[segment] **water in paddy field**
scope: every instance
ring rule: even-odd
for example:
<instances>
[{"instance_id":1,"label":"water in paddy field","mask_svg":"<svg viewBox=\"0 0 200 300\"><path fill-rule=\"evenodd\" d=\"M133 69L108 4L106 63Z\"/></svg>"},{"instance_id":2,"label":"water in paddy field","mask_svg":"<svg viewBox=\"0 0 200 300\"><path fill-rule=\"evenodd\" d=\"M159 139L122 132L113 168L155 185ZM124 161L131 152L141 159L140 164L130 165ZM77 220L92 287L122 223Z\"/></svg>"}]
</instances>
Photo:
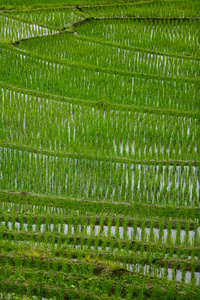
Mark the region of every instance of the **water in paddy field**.
<instances>
[{"instance_id":1,"label":"water in paddy field","mask_svg":"<svg viewBox=\"0 0 200 300\"><path fill-rule=\"evenodd\" d=\"M108 226L104 225L102 230L100 233L100 227L101 226L97 225L92 226L92 230L95 236L99 236L99 233L103 237L107 237L111 234L111 237L117 237L121 239L125 238L129 240L133 240L140 241L149 242L150 234L153 234L153 238L152 243L158 243L159 239L159 228L153 228L152 233L150 232L150 228L141 229L141 227L138 227L134 230L133 227L127 227L125 231L123 226L118 226L118 233L116 236L116 226L111 226L111 233L108 234ZM18 222L13 223L8 221L7 225L9 230L11 230L14 228L19 231L31 231L36 232L39 230L42 234L42 232L63 233L66 235L70 233L71 234L80 234L84 232L86 235L91 236L91 229L91 225L83 225L85 226L78 225L76 228L74 225L70 225L70 230L68 224L61 224L57 223L56 229L54 224L40 224L40 228L35 224L32 225L32 229L28 229L28 224L24 223L23 222L23 226ZM189 243L192 247L194 244L195 234L195 230L189 230L188 235L187 243ZM175 244L177 236L177 230L172 228L170 233L171 239L170 243ZM186 231L181 229L180 234L180 239L181 245L184 245L186 241ZM163 228L162 233L162 243L166 243L168 236L168 230ZM200 239L200 227L198 227L196 240ZM5 221L0 223L5 227ZM142 230L143 232L143 238L142 235Z\"/></svg>"}]
</instances>

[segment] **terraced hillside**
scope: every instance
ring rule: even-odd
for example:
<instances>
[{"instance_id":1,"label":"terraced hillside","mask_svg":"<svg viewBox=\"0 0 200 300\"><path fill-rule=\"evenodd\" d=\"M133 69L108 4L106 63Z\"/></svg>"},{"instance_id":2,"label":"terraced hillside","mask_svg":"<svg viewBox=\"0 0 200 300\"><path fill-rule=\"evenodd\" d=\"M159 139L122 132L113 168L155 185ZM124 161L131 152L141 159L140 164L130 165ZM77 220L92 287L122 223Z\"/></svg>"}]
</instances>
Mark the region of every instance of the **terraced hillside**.
<instances>
[{"instance_id":1,"label":"terraced hillside","mask_svg":"<svg viewBox=\"0 0 200 300\"><path fill-rule=\"evenodd\" d=\"M0 147L0 299L200 299L200 138L200 74L199 20L200 0L139 0L135 1L103 0L0 0L0 114L1 118Z\"/></svg>"}]
</instances>

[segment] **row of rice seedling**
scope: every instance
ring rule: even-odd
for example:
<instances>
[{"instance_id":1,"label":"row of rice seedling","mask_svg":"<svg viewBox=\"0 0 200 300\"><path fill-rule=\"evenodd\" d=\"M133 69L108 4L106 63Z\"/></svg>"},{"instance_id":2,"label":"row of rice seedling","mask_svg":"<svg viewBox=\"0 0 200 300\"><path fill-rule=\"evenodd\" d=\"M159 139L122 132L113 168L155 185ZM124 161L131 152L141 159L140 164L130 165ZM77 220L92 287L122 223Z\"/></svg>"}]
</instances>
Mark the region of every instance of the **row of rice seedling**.
<instances>
[{"instance_id":1,"label":"row of rice seedling","mask_svg":"<svg viewBox=\"0 0 200 300\"><path fill-rule=\"evenodd\" d=\"M32 24L29 22L24 21L20 21L15 18L10 17L8 16L10 15L1 13L0 15L1 35L3 40L14 41L20 40L20 39L47 35L56 33L56 30L48 28L43 27L36 24Z\"/></svg>"},{"instance_id":2,"label":"row of rice seedling","mask_svg":"<svg viewBox=\"0 0 200 300\"><path fill-rule=\"evenodd\" d=\"M20 8L24 7L25 8L34 7L38 7L42 9L42 7L51 6L52 6L59 5L57 6L64 5L62 6L70 5L70 6L87 4L88 5L98 5L107 4L111 2L111 0L83 0L85 1L79 0L56 0L56 3L55 0L1 0L1 5L3 10L3 8L8 8L12 7L16 8L20 7ZM126 2L130 3L135 2L139 2L139 1L143 2L143 0L126 0ZM117 4L124 1L121 0L112 0L112 4L115 3ZM186 1L188 0L184 0Z\"/></svg>"},{"instance_id":3,"label":"row of rice seedling","mask_svg":"<svg viewBox=\"0 0 200 300\"><path fill-rule=\"evenodd\" d=\"M2 104L0 113L2 121L2 137L5 142L42 149L56 151L75 152L80 154L116 157L120 157L145 160L168 160L172 159L177 160L198 160L199 156L199 150L198 133L199 129L198 118L184 117L165 115L146 114L142 113L111 110L103 108L80 105L52 100L46 97L35 97L34 95L15 91L2 88L1 92Z\"/></svg>"},{"instance_id":4,"label":"row of rice seedling","mask_svg":"<svg viewBox=\"0 0 200 300\"><path fill-rule=\"evenodd\" d=\"M119 263L128 269L130 267L138 264L143 266L148 265L151 267L167 267L169 273L171 269L190 271L192 266L197 276L200 268L199 260L195 257L191 258L187 258L187 254L186 251L183 258L181 258L181 255L176 256L171 253L168 255L163 251L162 257L158 252L152 252L151 254L151 249L149 247L149 252L145 252L141 253L128 251L123 251L116 248L111 251L101 250L96 250L91 246L87 247L87 245L80 247L80 245L76 245L76 246L64 244L59 247L55 244L46 244L41 242L21 241L13 241L7 240L1 241L1 247L2 251L1 253L5 256L6 253L11 255L15 254L22 255L22 254L36 257L43 256L50 258L51 256L61 258L66 258L70 260L79 260L79 261L83 258L85 260L103 260L107 262L115 263ZM173 280L171 279L168 277L169 280Z\"/></svg>"},{"instance_id":5,"label":"row of rice seedling","mask_svg":"<svg viewBox=\"0 0 200 300\"><path fill-rule=\"evenodd\" d=\"M6 220L2 224L2 236L5 241L9 241L6 245L5 250L6 252L13 247L9 240L14 238L15 242L19 241L22 245L27 241L34 241L38 243L40 240L45 242L59 244L54 251L54 255L58 257L63 256L67 258L68 268L72 268L69 259L78 259L76 266L79 260L82 266L85 257L87 261L95 260L95 262L106 259L109 263L119 261L130 272L137 272L137 279L140 274L149 274L146 280L149 284L149 276L160 277L164 279L181 281L187 283L199 284L199 261L197 260L198 250L194 248L176 248L175 244L170 247L166 245L159 248L152 245L152 238L148 247L145 243L146 238L145 231L147 231L146 224L146 220L134 220L131 228L140 235L141 230L141 238L137 241L137 236L134 243L129 239L130 229L130 219L118 220L114 227L112 218L104 220L106 216L99 217L91 216L81 216L75 217L73 213L68 211L63 213L59 209L59 216L55 214L55 207L52 207L50 211L47 210L49 217L43 215L43 210L38 211L37 216L35 210L22 215L15 213L20 210L15 205L11 209L11 214L1 214L1 220ZM18 262L16 266L20 267L20 261L24 260L25 265L29 264L31 255L31 264L32 268L42 268L41 262L46 266L48 263L44 257L37 262L33 262L33 257L37 257L41 254L34 253L28 253L26 245L25 251L27 258L16 256L16 249L13 258L8 254L4 255L8 266L9 260L13 267L14 256ZM155 230L154 221L148 227L151 231L151 238L157 234ZM180 238L176 239L175 243L179 244L181 235L180 226L177 220L176 227L176 231L180 233ZM158 227L159 235L167 227L162 221ZM169 222L167 229L169 236L173 235L171 222ZM30 205L30 198L26 198L26 194L21 194L24 202ZM57 265L66 265L62 258L59 263L58 258L56 258ZM105 238L112 235L116 239L110 241ZM196 241L198 245L198 225L195 230L197 237ZM175 252L179 256L179 261L173 258ZM189 234L189 224L185 228L188 236ZM48 249L53 249L53 244L48 244ZM119 238L126 238L126 243L123 239L119 244ZM48 253L51 258L50 262L51 264L53 255ZM9 207L4 206L3 210L6 211ZM189 256L192 260L184 260ZM46 205L48 196L43 203ZM63 250L59 247L64 243ZM51 269L54 269L54 265L50 265ZM152 246L155 252L155 254L152 252ZM27 272L23 268L23 274ZM7 233L5 228L10 229ZM60 233L64 232L65 237ZM99 223L99 227L94 225ZM13 201L12 197L8 200ZM68 204L64 201L67 208ZM44 229L47 234L44 235ZM43 233L38 234L41 230ZM37 203L34 199L33 203ZM109 250L112 252L104 252ZM42 200L39 200L40 205ZM169 237L167 241L169 244ZM78 271L76 268L76 275ZM24 232L17 230L23 230Z\"/></svg>"},{"instance_id":6,"label":"row of rice seedling","mask_svg":"<svg viewBox=\"0 0 200 300\"><path fill-rule=\"evenodd\" d=\"M81 275L75 277L74 272L73 275L66 279L67 284L63 285L58 284L64 276L65 272L55 272L33 271L35 281L31 280L30 270L23 267L24 277L27 281L23 282L23 280L16 280L17 275L19 276L20 270L15 274L12 269L8 267L3 271L3 275L9 276L15 280L9 280L2 282L2 287L3 291L11 290L19 293L26 292L29 296L35 294L40 296L50 297L56 297L56 299L74 298L93 299L118 299L126 297L126 299L132 299L137 296L140 299L149 296L162 298L166 296L171 298L175 295L186 295L193 299L198 293L197 289L192 289L188 287L186 292L180 287L171 286L167 289L157 283L158 284L142 284L138 285L138 281L134 278L131 283L124 284L118 279L111 279L107 277L105 281L105 275L102 279L97 280L90 270L85 278ZM51 284L42 286L47 276ZM130 280L130 276L123 276L124 280ZM109 275L113 276L111 271ZM29 292L26 291L28 287ZM122 269L121 273L123 273Z\"/></svg>"},{"instance_id":7,"label":"row of rice seedling","mask_svg":"<svg viewBox=\"0 0 200 300\"><path fill-rule=\"evenodd\" d=\"M70 214L79 215L94 215L96 216L102 214L103 216L107 215L125 217L135 219L146 219L146 224L150 220L154 220L154 226L156 226L156 220L163 220L167 227L169 223L165 223L168 218L172 219L172 225L177 219L181 224L181 228L185 228L187 225L192 231L194 228L194 222L199 222L199 207L177 206L152 204L144 204L137 202L119 202L111 201L82 198L76 198L55 196L21 192L9 192L6 190L1 190L1 198L2 203L1 207L2 211L11 212L16 209L16 212L25 211L35 214L36 213L46 213L66 215ZM186 224L187 220L189 225Z\"/></svg>"},{"instance_id":8,"label":"row of rice seedling","mask_svg":"<svg viewBox=\"0 0 200 300\"><path fill-rule=\"evenodd\" d=\"M14 16L21 20L21 19L38 24L43 25L47 25L55 27L61 29L68 26L73 23L77 22L83 18L83 14L78 10L74 8L58 8L54 7L56 8L52 8L40 10L36 9L28 10L8 10L7 13L8 17L10 16Z\"/></svg>"},{"instance_id":9,"label":"row of rice seedling","mask_svg":"<svg viewBox=\"0 0 200 300\"><path fill-rule=\"evenodd\" d=\"M139 1L131 3L125 3L117 5L116 4L108 6L109 5L95 6L90 7L86 6L81 6L81 10L89 15L93 15L94 17L98 17L103 18L110 17L114 18L118 17L122 18L131 17L142 18L140 17L151 18L181 18L194 17L198 17L200 12L198 0L194 1L143 1L141 4Z\"/></svg>"},{"instance_id":10,"label":"row of rice seedling","mask_svg":"<svg viewBox=\"0 0 200 300\"><path fill-rule=\"evenodd\" d=\"M198 247L200 245L199 241L200 235L200 228L197 223L194 225L194 229L190 231L189 226L185 226L185 229L181 229L181 223L175 221L172 229L172 222L168 222L168 227L162 220L154 226L155 221L149 221L148 223L144 220L141 222L136 219L128 220L124 218L116 218L108 217L105 221L105 216L75 216L68 214L67 217L59 215L53 214L53 216L37 214L1 213L1 228L5 229L21 231L31 231L50 232L66 234L79 234L102 237L111 237L153 243L163 243Z\"/></svg>"},{"instance_id":11,"label":"row of rice seedling","mask_svg":"<svg viewBox=\"0 0 200 300\"><path fill-rule=\"evenodd\" d=\"M174 3L170 1L159 2L147 1L145 5L143 3L139 4L138 2L123 6L115 6L115 3L112 7L106 6L82 7L80 7L80 11L74 7L59 8L55 7L40 10L36 9L28 10L27 9L21 10L10 10L6 11L9 18L17 18L18 21L25 21L35 23L42 26L53 26L60 29L65 28L71 24L80 20L86 17L84 13L87 13L87 15L97 17L122 17L148 17L177 17L194 16L198 16L198 3L194 1L191 7L191 3L178 1ZM169 12L169 5L171 10ZM15 20L11 20L11 22Z\"/></svg>"},{"instance_id":12,"label":"row of rice seedling","mask_svg":"<svg viewBox=\"0 0 200 300\"><path fill-rule=\"evenodd\" d=\"M57 268L52 259L51 261L44 257L46 265L50 264L49 265L56 269L56 272L62 272L66 270L66 261L62 256L72 260L68 260L68 270L70 270L72 274L68 274L67 278L75 275L75 271L77 272L77 276L80 272L80 268L84 269L87 277L87 270L90 268L91 264L94 264L93 270L94 274L99 270L102 269L105 263L107 270L112 268L115 273L120 270L122 275L123 271L121 266L115 262L115 266L112 261L108 262L106 259L107 256L110 260L113 254L108 251L105 257L103 254L107 252L100 251L98 256L97 252L89 250L79 250L76 252L68 249L68 251L62 250L62 254L51 247L51 253L57 257ZM20 261L23 265L28 264L29 259L29 264L33 265L34 268L43 267L40 259L36 258L41 255L43 251L39 250L40 253L37 253L37 250L35 252L27 251L30 246L26 247L21 246L21 251L24 247L28 256L22 261L21 257L18 258L19 263L16 264L20 267ZM147 277L147 272L144 272L144 275L141 275L142 271L142 267L141 269L137 269L134 273L130 272L129 281L131 276L136 279L137 278L143 281L139 281L145 284L149 281L149 282L154 283L166 284L165 280L166 276L161 275L161 279L157 279L150 276ZM193 275L186 271L186 272L173 269L173 277L177 278L178 281L191 281L191 277L193 276L192 281L195 282L195 277L199 274L195 271ZM169 260L166 260L166 263L162 269L170 273L170 268L167 268ZM7 264L9 267L9 262L13 261L13 256L9 255L7 259ZM151 272L152 274L157 272L151 262ZM139 257L133 254L132 258L135 263L138 258ZM80 261L83 257L82 265L80 267ZM60 267L62 262L65 266L64 268ZM72 262L73 258L76 262L72 265ZM113 255L118 259L117 253ZM193 286L194 290L199 290L194 286ZM34 262L34 260L38 260L38 263ZM142 262L142 258L140 258L140 263ZM182 278L180 274L184 274ZM69 247L65 246L66 250ZM37 249L37 246L33 248ZM125 260L123 264L125 266ZM49 255L50 250L47 254ZM31 255L33 257L31 260ZM74 259L75 257L79 259ZM36 270L32 270L33 272ZM92 276L92 272L90 275Z\"/></svg>"},{"instance_id":13,"label":"row of rice seedling","mask_svg":"<svg viewBox=\"0 0 200 300\"><path fill-rule=\"evenodd\" d=\"M165 1L159 0L127 0L126 2L119 0L105 0L101 1L97 0L88 0L84 1L76 0L69 0L65 1L61 0L54 1L50 0L36 0L32 1L26 0L2 0L0 8L5 9L7 4L7 8L16 7L23 7L23 8L32 6L35 7L46 8L47 5L51 6L55 6L68 5L72 6L76 5L81 9L89 9L94 7L96 10L94 11L95 15L99 15L98 8L102 10L109 8L104 12L104 16L119 16L123 17L130 16L128 13L126 8L129 8L129 11L133 9L133 13L137 11L137 15L141 15L147 17L149 16L154 17L193 17L197 15L199 11L198 4L197 0L192 2L192 3L188 0L171 1L169 0ZM114 13L111 12L114 11Z\"/></svg>"},{"instance_id":14,"label":"row of rice seedling","mask_svg":"<svg viewBox=\"0 0 200 300\"><path fill-rule=\"evenodd\" d=\"M187 226L193 231L195 222L199 222L200 212L200 207L176 206L167 204L163 205L142 203L138 202L122 202L124 201L117 202L108 200L108 201L101 199L98 200L85 198L80 198L64 197L40 194L21 192L16 192L5 190L0 190L1 210L7 212L24 212L36 214L37 213L62 215L66 216L69 214L76 216L83 215L87 216L90 215L96 216L103 215L104 217L109 216L120 216L120 220L126 217L129 225L134 220L138 219L138 225L146 219L146 225L150 224L150 220L154 220L154 226L159 223L158 221L163 220L166 229L172 219L171 228L176 227L176 221L180 222L182 230Z\"/></svg>"},{"instance_id":15,"label":"row of rice seedling","mask_svg":"<svg viewBox=\"0 0 200 300\"><path fill-rule=\"evenodd\" d=\"M127 239L116 239L112 237L108 238L99 236L78 234L77 233L69 234L54 233L49 231L44 232L32 231L29 224L30 231L21 231L9 229L1 230L1 237L6 244L3 253L9 252L12 248L14 243L24 246L32 244L45 246L47 248L53 248L57 258L61 256L74 260L78 258L90 256L105 259L111 262L118 262L129 270L139 264L141 266L148 266L157 269L167 266L168 272L172 271L169 269L180 270L184 270L191 275L191 269L193 269L196 278L195 283L199 283L200 276L199 269L199 247L189 247L181 245L167 244L159 244L136 241L131 241ZM166 279L171 280L170 274L165 274ZM48 251L45 255L49 256ZM144 269L139 272L143 273Z\"/></svg>"},{"instance_id":16,"label":"row of rice seedling","mask_svg":"<svg viewBox=\"0 0 200 300\"><path fill-rule=\"evenodd\" d=\"M71 38L72 36L80 41L84 41L92 43L90 44L96 43L100 45L103 45L107 47L117 48L120 49L119 52L125 50L129 51L138 52L142 54L158 55L156 56L159 57L167 57L165 58L170 57L184 59L190 60L192 62L193 60L198 61L199 61L199 57L198 56L190 55L186 55L178 53L170 53L157 50L155 50L142 47L130 46L119 43L114 42L101 39L89 36L78 35L75 31L72 35L72 31L68 30L63 31L65 32L60 33L70 34L71 32ZM30 40L22 40L13 44L16 46L21 46L21 42L31 42L31 38ZM50 34L48 37L51 38ZM46 37L44 37L45 41ZM55 35L52 36L55 37Z\"/></svg>"},{"instance_id":17,"label":"row of rice seedling","mask_svg":"<svg viewBox=\"0 0 200 300\"><path fill-rule=\"evenodd\" d=\"M94 209L93 211L89 211L86 209L75 210L69 207L64 209L64 208L59 207L31 205L27 202L26 204L21 204L17 202L2 202L1 205L2 213L1 215L2 219L6 219L13 220L12 216L15 212L16 221L23 221L27 223L28 218L30 215L33 219L33 222L36 222L38 218L44 223L47 218L50 221L60 220L66 224L68 223L68 218L70 223L83 225L92 222L93 225L110 226L120 226L121 230L126 227L132 227L132 226L148 228L157 229L161 227L169 230L178 228L181 230L191 230L189 231L198 230L198 221L182 220L178 219L172 220L161 219L156 216L156 218L151 215L151 219L142 218L138 218L137 214L134 215L134 218L130 216L134 212L129 213L129 217L130 218L126 218L123 214L123 210L121 215L114 215L109 212L106 215L104 211L98 211ZM196 235L199 233L195 233Z\"/></svg>"},{"instance_id":18,"label":"row of rice seedling","mask_svg":"<svg viewBox=\"0 0 200 300\"><path fill-rule=\"evenodd\" d=\"M88 40L83 40L83 39L71 34L64 34L60 35L50 36L48 38L38 39L31 39L24 43L21 43L17 46L21 49L27 50L39 54L43 54L46 56L55 57L62 60L75 61L86 64L90 64L107 69L107 67L122 70L126 70L134 72L155 74L160 75L184 77L194 77L199 75L199 70L200 64L198 60L179 58L169 56L146 53L135 50L112 47L111 45L101 44ZM54 46L52 49L52 43Z\"/></svg>"},{"instance_id":19,"label":"row of rice seedling","mask_svg":"<svg viewBox=\"0 0 200 300\"><path fill-rule=\"evenodd\" d=\"M172 244L164 244L166 245L158 244L133 241L125 239L120 239L108 238L99 236L98 239L95 235L88 236L81 234L69 234L71 233L64 234L47 231L44 233L36 232L32 231L29 223L29 231L16 231L13 226L12 230L1 230L1 236L4 240L5 245L3 253L1 256L1 263L7 259L14 261L13 260L16 256L9 253L13 246L13 242L16 243L20 242L20 245L25 246L34 242L36 246L41 243L46 247L52 250L57 259L52 259L52 255L46 251L41 258L37 260L40 254L36 255L33 254L26 257L26 247L23 255L20 255L19 260L22 260L25 264L29 259L33 262L32 267L36 266L45 265L45 256L48 256L46 260L52 265L54 262L60 265L59 270L65 262L62 257L66 257L68 265L74 261L76 262L82 258L91 257L91 261L95 261L95 255L98 260L105 260L108 262L119 262L129 270L135 266L138 273L143 273L145 269L136 267L139 266L148 266L155 272L154 276L159 278L158 269L164 267L167 272L163 272L162 275L165 279L171 280L170 275L171 270L181 270L182 278L177 278L177 281L186 279L184 272L190 276L194 284L199 284L200 275L199 271L199 261L197 258L199 251L199 247L185 247ZM178 259L172 257L173 253L177 253ZM169 256L165 256L166 252L170 252ZM191 259L187 259L189 253ZM189 267L192 272L187 271Z\"/></svg>"},{"instance_id":20,"label":"row of rice seedling","mask_svg":"<svg viewBox=\"0 0 200 300\"><path fill-rule=\"evenodd\" d=\"M32 241L36 242L51 243L45 246L49 247L53 242L52 247L56 246L56 251L57 255L61 255L58 253L63 253L62 246L63 244L65 248L64 255L70 256L71 249L74 249L72 258L76 258L78 254L75 253L75 249L79 250L84 249L89 251L94 254L93 250L104 251L100 256L112 261L115 260L123 262L125 265L130 264L135 265L137 262L143 265L147 264L150 265L164 266L168 261L168 267L170 268L181 269L185 263L186 270L190 270L193 263L195 272L199 272L199 246L198 242L191 248L191 244L181 245L180 243L176 244L172 241L171 245L169 240L164 245L160 243L153 241L152 238L147 242L144 234L141 239L131 240L127 237L120 237L119 232L113 237L113 229L108 230L102 227L106 232L107 237L105 235L96 235L95 232L96 228L92 222L89 228L89 226L82 228L82 232L79 232L80 226L76 223L69 222L68 228L62 233L60 227L59 220L53 225L49 219L46 223L42 225L42 219L38 218L37 226L32 224L36 222L30 222L32 218L29 218L29 223L23 223L24 220L22 216L20 223L8 222L2 222L1 229L1 237L6 241L12 240L16 242L18 241L23 245L27 240L28 244ZM136 228L134 223L133 229L139 231L141 228ZM8 242L7 250L11 247ZM13 216L13 221L15 221L17 217ZM18 229L22 222L21 230ZM69 253L67 254L68 245L69 247ZM106 253L105 251L112 251ZM175 259L182 259L179 261ZM56 215L54 219L56 220ZM200 274L195 274L199 276Z\"/></svg>"},{"instance_id":21,"label":"row of rice seedling","mask_svg":"<svg viewBox=\"0 0 200 300\"><path fill-rule=\"evenodd\" d=\"M88 22L81 26L76 28L78 34L102 39L130 46L141 47L149 49L173 53L177 53L187 55L195 55L199 56L198 38L199 26L199 20L183 21L184 20L175 21L169 21L140 20L124 19L122 20L96 20Z\"/></svg>"},{"instance_id":22,"label":"row of rice seedling","mask_svg":"<svg viewBox=\"0 0 200 300\"><path fill-rule=\"evenodd\" d=\"M134 164L126 164L95 160L50 156L1 147L1 188L5 189L34 192L39 193L91 198L95 199L111 199L115 201L132 201L144 203L151 203L183 205L199 206L199 171L198 167L188 166L163 166L162 164L157 166Z\"/></svg>"},{"instance_id":23,"label":"row of rice seedling","mask_svg":"<svg viewBox=\"0 0 200 300\"><path fill-rule=\"evenodd\" d=\"M50 245L59 249L64 245L67 248L77 250L83 249L99 251L109 251L120 254L127 253L128 255L133 253L138 254L134 257L137 259L142 255L141 264L144 265L144 257L153 258L152 263L150 260L146 260L146 264L154 264L158 263L157 270L161 264L158 258L166 257L165 261L175 262L176 258L180 258L184 265L184 259L192 265L193 265L194 270L199 270L199 247L178 245L174 244L162 244L143 241L138 241L134 240L109 237L105 237L92 235L79 234L75 233L73 234L67 233L65 234L48 231L44 232L36 231L31 230L29 223L29 231L21 230L23 231L14 230L14 226L13 224L11 230L5 228L5 230L1 229L1 240L13 243L13 241L22 244L29 244L30 242L39 243L43 243L47 246ZM176 264L170 264L175 266L173 267L177 269ZM137 260L132 263L137 264ZM197 275L199 279L199 271Z\"/></svg>"},{"instance_id":24,"label":"row of rice seedling","mask_svg":"<svg viewBox=\"0 0 200 300\"><path fill-rule=\"evenodd\" d=\"M91 273L91 271L86 273L84 277L80 274L75 276L75 271L70 276L65 274L67 272L57 272L38 270L31 270L31 272L29 268L15 268L15 273L9 266L3 269L3 276L10 278L13 280L2 281L1 287L4 292L12 290L14 292L20 294L28 293L27 294L27 296L34 295L41 297L52 297L51 298L56 296L56 299L64 299L68 298L72 299L76 298L91 299L117 299L111 296L113 291L115 296L119 295L122 293L115 295L115 289L111 286L115 286L116 282L110 282L112 292L107 294L104 286L104 294L101 296L99 296L100 287L105 280L97 280ZM21 271L24 275L18 280ZM60 282L65 278L65 284ZM83 265L83 270L85 270L85 265ZM89 280L87 279L92 276L93 277ZM93 280L92 284L91 285L90 280ZM27 293L27 288L28 287L29 292ZM50 284L44 284L48 282ZM96 290L96 293L93 291Z\"/></svg>"},{"instance_id":25,"label":"row of rice seedling","mask_svg":"<svg viewBox=\"0 0 200 300\"><path fill-rule=\"evenodd\" d=\"M121 72L119 70L98 68L94 66L82 65L72 62L65 62L51 58L47 58L40 55L34 57L31 53L26 52L2 45L1 52L1 67L2 73L1 80L16 86L22 87L74 98L81 99L107 102L128 105L134 105L152 107L156 107L186 110L197 110L199 106L199 96L198 98L199 83L198 79L186 79L165 77L161 78L155 75L146 76L142 74Z\"/></svg>"},{"instance_id":26,"label":"row of rice seedling","mask_svg":"<svg viewBox=\"0 0 200 300\"><path fill-rule=\"evenodd\" d=\"M116 111L129 113L134 112L146 114L146 113L150 114L161 115L165 116L166 115L174 116L179 117L194 118L198 118L199 114L198 111L184 110L154 107L143 106L131 105L115 104L110 102L90 100L86 100L78 98L72 98L58 95L50 93L41 92L37 90L27 89L17 86L16 86L0 81L0 86L2 93L0 93L1 100L3 97L3 90L6 91L15 92L19 95L24 94L32 96L36 98L43 99L51 99L52 101L56 101L65 103L76 104L76 105L93 107L106 110L104 111Z\"/></svg>"}]
</instances>

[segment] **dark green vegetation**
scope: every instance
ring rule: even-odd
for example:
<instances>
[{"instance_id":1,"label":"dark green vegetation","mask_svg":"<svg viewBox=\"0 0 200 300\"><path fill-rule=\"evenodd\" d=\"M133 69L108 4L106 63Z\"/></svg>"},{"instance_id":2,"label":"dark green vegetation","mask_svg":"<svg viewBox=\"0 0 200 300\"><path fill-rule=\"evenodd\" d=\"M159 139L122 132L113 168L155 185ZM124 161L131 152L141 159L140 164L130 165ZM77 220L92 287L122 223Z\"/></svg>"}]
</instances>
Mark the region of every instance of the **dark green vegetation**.
<instances>
[{"instance_id":1,"label":"dark green vegetation","mask_svg":"<svg viewBox=\"0 0 200 300\"><path fill-rule=\"evenodd\" d=\"M199 19L200 1L178 0L123 1L75 0L58 1L42 0L2 0L0 4L0 73L0 247L0 299L7 299L148 299L200 299L200 142L199 138L200 126L199 100L200 84Z\"/></svg>"}]
</instances>

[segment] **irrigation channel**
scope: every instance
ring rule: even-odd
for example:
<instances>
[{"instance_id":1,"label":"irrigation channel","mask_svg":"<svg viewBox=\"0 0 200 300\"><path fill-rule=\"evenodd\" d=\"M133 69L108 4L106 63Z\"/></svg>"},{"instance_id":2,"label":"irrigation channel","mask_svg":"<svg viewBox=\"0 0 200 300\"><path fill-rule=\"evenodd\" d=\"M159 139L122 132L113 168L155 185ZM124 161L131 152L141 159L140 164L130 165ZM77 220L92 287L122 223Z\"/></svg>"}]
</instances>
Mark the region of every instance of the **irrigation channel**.
<instances>
[{"instance_id":1,"label":"irrigation channel","mask_svg":"<svg viewBox=\"0 0 200 300\"><path fill-rule=\"evenodd\" d=\"M56 0L2 0L0 4L0 105L1 128L0 133L0 299L190 299L200 299L200 144L199 138L200 126L199 100L200 84L199 18L200 4L198 0L134 0L102 0Z\"/></svg>"}]
</instances>

